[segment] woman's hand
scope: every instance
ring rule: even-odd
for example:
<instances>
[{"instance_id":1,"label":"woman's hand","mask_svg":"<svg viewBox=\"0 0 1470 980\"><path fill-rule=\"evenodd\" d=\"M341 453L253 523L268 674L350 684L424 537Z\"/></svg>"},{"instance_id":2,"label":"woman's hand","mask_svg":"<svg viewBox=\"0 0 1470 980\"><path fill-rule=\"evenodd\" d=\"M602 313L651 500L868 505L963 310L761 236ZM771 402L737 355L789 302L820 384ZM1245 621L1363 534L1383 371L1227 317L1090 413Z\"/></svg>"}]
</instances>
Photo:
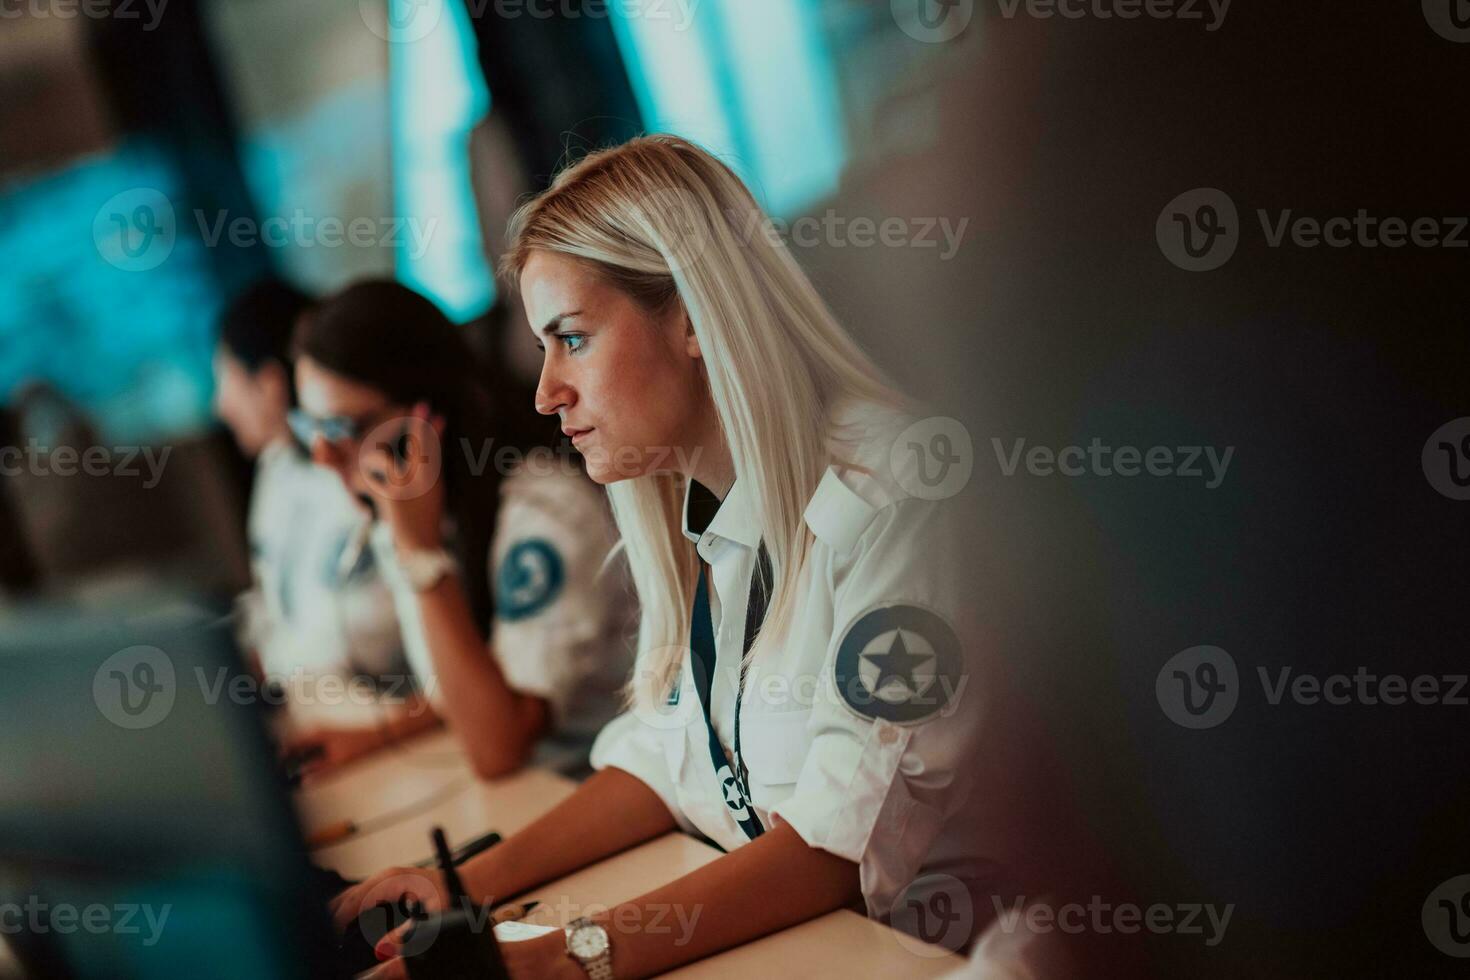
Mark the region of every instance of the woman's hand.
<instances>
[{"instance_id":1,"label":"woman's hand","mask_svg":"<svg viewBox=\"0 0 1470 980\"><path fill-rule=\"evenodd\" d=\"M503 942L499 947L509 974L515 980L586 980L587 974L578 962L567 953L564 933L560 929L543 936L528 940ZM364 980L408 980L409 976L406 960L396 957L363 975ZM405 927L392 934L393 948L400 948ZM379 944L380 955L384 955L385 945Z\"/></svg>"},{"instance_id":2,"label":"woman's hand","mask_svg":"<svg viewBox=\"0 0 1470 980\"><path fill-rule=\"evenodd\" d=\"M401 904L405 898L412 898L428 911L438 911L446 908L449 901L447 888L440 871L414 867L391 867L338 894L328 905L337 932L342 933L356 919L368 913L376 913L379 903Z\"/></svg>"},{"instance_id":3,"label":"woman's hand","mask_svg":"<svg viewBox=\"0 0 1470 980\"><path fill-rule=\"evenodd\" d=\"M348 728L312 727L290 737L282 748L283 758L300 760L300 771L304 774L317 773L335 768L374 752L385 744L385 736L379 728L369 727Z\"/></svg>"},{"instance_id":4,"label":"woman's hand","mask_svg":"<svg viewBox=\"0 0 1470 980\"><path fill-rule=\"evenodd\" d=\"M523 895L533 888L677 828L674 816L655 791L632 774L611 766L590 776L576 791L531 824L497 846L465 863L458 871L471 898L478 902L494 901L496 896ZM564 933L558 930L538 939L501 944L504 957L514 977L563 977L567 980L586 980L585 970L566 954ZM392 869L345 893L331 907L340 927L365 907L371 910L380 898L364 899L380 880L406 873L426 874L418 869ZM401 929L378 944L378 955L388 961L370 976L385 980L407 976L406 964L396 959L403 945ZM615 968L620 976L638 976L631 943L639 936L620 934L612 939ZM663 944L663 936L653 938Z\"/></svg>"},{"instance_id":5,"label":"woman's hand","mask_svg":"<svg viewBox=\"0 0 1470 980\"><path fill-rule=\"evenodd\" d=\"M380 517L390 525L396 547L413 550L433 550L442 547L445 494L442 472L444 457L442 444L445 422L441 416L431 415L427 403L419 402L408 417L387 422L374 428L361 444L359 464Z\"/></svg>"}]
</instances>

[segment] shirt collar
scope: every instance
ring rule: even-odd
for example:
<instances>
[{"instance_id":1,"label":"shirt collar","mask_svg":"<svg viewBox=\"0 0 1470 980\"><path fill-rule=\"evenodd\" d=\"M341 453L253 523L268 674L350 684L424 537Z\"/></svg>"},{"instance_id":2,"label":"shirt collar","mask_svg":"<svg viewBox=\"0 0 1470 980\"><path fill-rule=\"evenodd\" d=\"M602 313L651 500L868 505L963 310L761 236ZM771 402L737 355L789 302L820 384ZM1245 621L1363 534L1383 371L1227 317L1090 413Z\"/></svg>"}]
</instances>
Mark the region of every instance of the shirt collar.
<instances>
[{"instance_id":1,"label":"shirt collar","mask_svg":"<svg viewBox=\"0 0 1470 980\"><path fill-rule=\"evenodd\" d=\"M735 542L749 548L756 548L761 540L760 527L749 494L745 493L739 480L735 481L723 501L716 498L712 491L690 478L686 483L682 531L686 538L698 545L705 537L712 536Z\"/></svg>"}]
</instances>

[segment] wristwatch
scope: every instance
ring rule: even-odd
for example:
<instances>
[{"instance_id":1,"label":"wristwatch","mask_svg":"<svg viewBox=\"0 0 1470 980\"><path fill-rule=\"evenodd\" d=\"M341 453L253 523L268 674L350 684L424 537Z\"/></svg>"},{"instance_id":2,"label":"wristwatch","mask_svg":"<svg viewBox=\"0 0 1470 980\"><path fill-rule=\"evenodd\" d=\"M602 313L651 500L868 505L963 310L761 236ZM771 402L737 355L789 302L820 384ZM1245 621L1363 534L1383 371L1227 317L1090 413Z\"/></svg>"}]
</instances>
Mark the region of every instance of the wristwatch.
<instances>
[{"instance_id":1,"label":"wristwatch","mask_svg":"<svg viewBox=\"0 0 1470 980\"><path fill-rule=\"evenodd\" d=\"M397 552L397 562L404 578L413 590L420 593L428 591L438 584L440 580L455 570L456 562L450 554L442 548L431 550L402 550Z\"/></svg>"},{"instance_id":2,"label":"wristwatch","mask_svg":"<svg viewBox=\"0 0 1470 980\"><path fill-rule=\"evenodd\" d=\"M611 964L611 953L608 933L604 927L585 917L580 917L565 927L567 953L580 964L592 980L613 980L614 976Z\"/></svg>"}]
</instances>

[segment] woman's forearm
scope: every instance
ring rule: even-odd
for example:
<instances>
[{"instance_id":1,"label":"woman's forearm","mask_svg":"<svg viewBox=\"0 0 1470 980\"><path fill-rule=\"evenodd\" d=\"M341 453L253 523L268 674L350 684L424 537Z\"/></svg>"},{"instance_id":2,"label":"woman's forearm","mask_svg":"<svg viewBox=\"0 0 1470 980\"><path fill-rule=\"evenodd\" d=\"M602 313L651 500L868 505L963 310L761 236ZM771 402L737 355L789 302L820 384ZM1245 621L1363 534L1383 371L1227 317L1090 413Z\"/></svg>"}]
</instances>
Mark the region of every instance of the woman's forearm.
<instances>
[{"instance_id":1,"label":"woman's forearm","mask_svg":"<svg viewBox=\"0 0 1470 980\"><path fill-rule=\"evenodd\" d=\"M548 712L544 700L514 691L482 639L457 576L445 576L436 586L418 595L418 610L424 638L437 675L439 706L443 715L462 742L478 775L491 779L519 769L548 722Z\"/></svg>"},{"instance_id":2,"label":"woman's forearm","mask_svg":"<svg viewBox=\"0 0 1470 980\"><path fill-rule=\"evenodd\" d=\"M442 721L425 697L415 695L406 700L400 707L389 712L379 727L388 740L395 741L409 738L426 731L439 727Z\"/></svg>"},{"instance_id":3,"label":"woman's forearm","mask_svg":"<svg viewBox=\"0 0 1470 980\"><path fill-rule=\"evenodd\" d=\"M596 917L609 932L614 971L619 980L655 975L841 908L855 905L862 896L857 864L806 844L790 825L782 824L747 844L674 881Z\"/></svg>"},{"instance_id":4,"label":"woman's forearm","mask_svg":"<svg viewBox=\"0 0 1470 980\"><path fill-rule=\"evenodd\" d=\"M501 901L677 828L673 816L660 797L641 780L621 769L607 768L588 778L575 793L534 822L461 868L467 891L479 901Z\"/></svg>"}]
</instances>

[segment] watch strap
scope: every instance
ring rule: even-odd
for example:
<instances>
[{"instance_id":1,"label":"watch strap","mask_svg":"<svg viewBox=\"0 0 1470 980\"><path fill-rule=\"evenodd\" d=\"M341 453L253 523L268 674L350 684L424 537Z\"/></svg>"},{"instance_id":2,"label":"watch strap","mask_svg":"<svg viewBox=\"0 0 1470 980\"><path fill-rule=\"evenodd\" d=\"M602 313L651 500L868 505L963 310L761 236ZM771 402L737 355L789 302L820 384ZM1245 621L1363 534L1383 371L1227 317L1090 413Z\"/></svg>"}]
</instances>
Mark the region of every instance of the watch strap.
<instances>
[{"instance_id":1,"label":"watch strap","mask_svg":"<svg viewBox=\"0 0 1470 980\"><path fill-rule=\"evenodd\" d=\"M453 557L444 549L419 551L406 551L399 554L398 563L404 579L415 592L424 592L433 588L445 577L455 571L456 563Z\"/></svg>"}]
</instances>

